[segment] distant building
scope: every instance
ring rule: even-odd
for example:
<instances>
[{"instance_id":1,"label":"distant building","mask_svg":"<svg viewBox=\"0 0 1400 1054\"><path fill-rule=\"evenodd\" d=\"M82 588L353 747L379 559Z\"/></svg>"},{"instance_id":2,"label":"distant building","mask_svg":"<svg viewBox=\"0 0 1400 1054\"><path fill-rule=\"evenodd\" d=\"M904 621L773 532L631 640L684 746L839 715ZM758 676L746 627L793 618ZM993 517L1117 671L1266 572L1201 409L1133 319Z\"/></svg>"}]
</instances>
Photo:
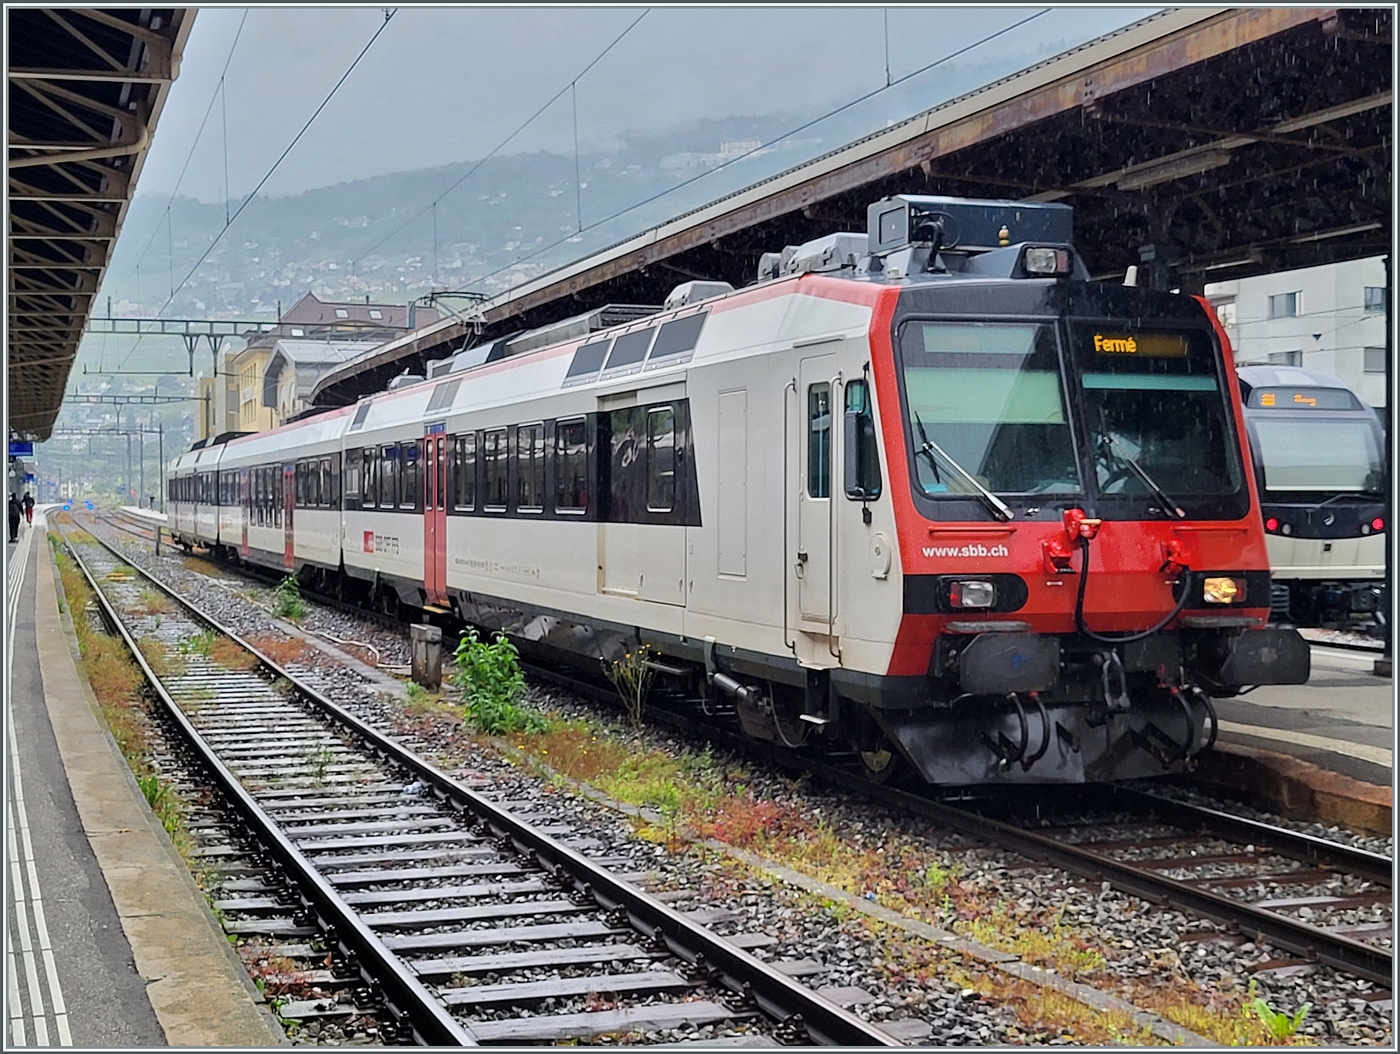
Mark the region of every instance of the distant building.
<instances>
[{"instance_id":1,"label":"distant building","mask_svg":"<svg viewBox=\"0 0 1400 1054\"><path fill-rule=\"evenodd\" d=\"M1370 258L1206 285L1205 291L1232 343L1237 364L1290 364L1335 375L1373 406L1385 406L1385 268L1382 258Z\"/></svg>"},{"instance_id":2,"label":"distant building","mask_svg":"<svg viewBox=\"0 0 1400 1054\"><path fill-rule=\"evenodd\" d=\"M283 424L310 407L310 396L316 382L329 370L378 346L380 341L360 341L304 340L278 338L264 366L262 404L273 407L278 424Z\"/></svg>"},{"instance_id":3,"label":"distant building","mask_svg":"<svg viewBox=\"0 0 1400 1054\"><path fill-rule=\"evenodd\" d=\"M361 302L326 302L309 292L283 313L275 330L245 333L246 347L221 356L217 377L201 379L200 395L206 397L199 419L196 439L232 431L254 432L272 429L306 408L310 390L321 374L353 356L438 320L435 308Z\"/></svg>"}]
</instances>

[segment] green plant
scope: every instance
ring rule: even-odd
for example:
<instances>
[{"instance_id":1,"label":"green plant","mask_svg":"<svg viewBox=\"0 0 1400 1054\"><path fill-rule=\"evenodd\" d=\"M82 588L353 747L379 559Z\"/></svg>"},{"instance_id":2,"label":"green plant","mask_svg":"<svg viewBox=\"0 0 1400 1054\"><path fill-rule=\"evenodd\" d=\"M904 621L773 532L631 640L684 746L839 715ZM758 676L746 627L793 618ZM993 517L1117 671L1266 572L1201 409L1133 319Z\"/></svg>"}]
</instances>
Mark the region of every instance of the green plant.
<instances>
[{"instance_id":1,"label":"green plant","mask_svg":"<svg viewBox=\"0 0 1400 1054\"><path fill-rule=\"evenodd\" d=\"M158 775L153 773L146 775L137 775L137 781L149 805L167 833L174 836L181 826L180 803L169 785L161 781Z\"/></svg>"},{"instance_id":2,"label":"green plant","mask_svg":"<svg viewBox=\"0 0 1400 1054\"><path fill-rule=\"evenodd\" d=\"M426 694L422 686L416 682L410 681L405 684L406 695L410 703L415 703L421 701Z\"/></svg>"},{"instance_id":3,"label":"green plant","mask_svg":"<svg viewBox=\"0 0 1400 1054\"><path fill-rule=\"evenodd\" d=\"M297 622L306 615L307 609L300 592L299 584L295 575L289 574L283 578L274 591L273 615Z\"/></svg>"},{"instance_id":4,"label":"green plant","mask_svg":"<svg viewBox=\"0 0 1400 1054\"><path fill-rule=\"evenodd\" d=\"M206 658L210 657L217 638L215 633L210 630L206 630L187 638L181 645L181 651L194 652Z\"/></svg>"},{"instance_id":5,"label":"green plant","mask_svg":"<svg viewBox=\"0 0 1400 1054\"><path fill-rule=\"evenodd\" d=\"M329 764L333 758L333 754L327 745L321 744L307 756L307 763L311 766L313 774L318 782L323 781Z\"/></svg>"},{"instance_id":6,"label":"green plant","mask_svg":"<svg viewBox=\"0 0 1400 1054\"><path fill-rule=\"evenodd\" d=\"M633 728L641 728L645 699L655 675L655 671L651 661L651 646L643 643L639 648L626 652L622 658L610 662L603 660L604 673L613 684L622 700Z\"/></svg>"},{"instance_id":7,"label":"green plant","mask_svg":"<svg viewBox=\"0 0 1400 1054\"><path fill-rule=\"evenodd\" d=\"M503 633L498 632L491 643L481 641L474 628L468 628L459 643L454 655L455 669L452 680L462 693L465 715L472 724L491 735L543 732L548 727L543 715L533 709L520 705L525 695L525 683L516 648Z\"/></svg>"},{"instance_id":8,"label":"green plant","mask_svg":"<svg viewBox=\"0 0 1400 1054\"><path fill-rule=\"evenodd\" d=\"M1277 1011L1270 1007L1266 999L1256 994L1258 980L1251 978L1246 1008L1261 1020L1273 1039L1281 1041L1288 1039L1295 1035L1307 1017L1312 1004L1305 1002L1291 1017L1287 1012Z\"/></svg>"}]
</instances>

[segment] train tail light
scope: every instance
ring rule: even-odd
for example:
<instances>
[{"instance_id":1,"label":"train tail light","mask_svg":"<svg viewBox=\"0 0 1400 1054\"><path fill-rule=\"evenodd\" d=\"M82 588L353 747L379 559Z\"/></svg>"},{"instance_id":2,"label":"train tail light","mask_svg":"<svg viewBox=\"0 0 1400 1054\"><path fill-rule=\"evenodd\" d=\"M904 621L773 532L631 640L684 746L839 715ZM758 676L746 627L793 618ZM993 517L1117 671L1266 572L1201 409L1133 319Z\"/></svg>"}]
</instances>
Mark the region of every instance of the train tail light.
<instances>
[{"instance_id":1,"label":"train tail light","mask_svg":"<svg viewBox=\"0 0 1400 1054\"><path fill-rule=\"evenodd\" d=\"M1380 517L1377 517L1372 520L1370 525L1372 530L1379 532L1385 530L1385 523L1384 519Z\"/></svg>"},{"instance_id":2,"label":"train tail light","mask_svg":"<svg viewBox=\"0 0 1400 1054\"><path fill-rule=\"evenodd\" d=\"M1203 583L1203 600L1209 604L1226 605L1243 602L1247 596L1247 587L1244 578L1222 577L1207 577Z\"/></svg>"},{"instance_id":3,"label":"train tail light","mask_svg":"<svg viewBox=\"0 0 1400 1054\"><path fill-rule=\"evenodd\" d=\"M1266 531L1273 533L1277 533L1280 526L1280 521L1275 517L1270 517L1266 519L1264 524Z\"/></svg>"},{"instance_id":4,"label":"train tail light","mask_svg":"<svg viewBox=\"0 0 1400 1054\"><path fill-rule=\"evenodd\" d=\"M951 582L949 590L949 602L951 607L966 609L984 609L993 607L996 601L996 588L994 582L973 580Z\"/></svg>"}]
</instances>

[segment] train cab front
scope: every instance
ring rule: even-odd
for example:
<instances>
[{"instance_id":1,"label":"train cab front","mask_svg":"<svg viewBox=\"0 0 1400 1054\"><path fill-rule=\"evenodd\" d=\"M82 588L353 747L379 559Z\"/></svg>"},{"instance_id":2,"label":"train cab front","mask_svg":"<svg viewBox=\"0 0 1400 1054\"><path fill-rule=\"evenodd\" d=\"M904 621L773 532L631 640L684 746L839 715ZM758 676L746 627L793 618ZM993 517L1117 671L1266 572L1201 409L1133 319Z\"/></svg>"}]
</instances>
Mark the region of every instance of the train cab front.
<instances>
[{"instance_id":1,"label":"train cab front","mask_svg":"<svg viewBox=\"0 0 1400 1054\"><path fill-rule=\"evenodd\" d=\"M904 612L890 673L918 688L867 708L868 740L893 747L931 784L1104 781L1179 772L1213 742L1217 725L1212 700L1254 685L1306 682L1310 651L1296 631L1266 627L1271 585L1258 499L1245 451L1239 394L1224 336L1195 298L1088 282L1071 267L1051 278L1022 273L1000 281L951 276L903 283L890 325L887 359L873 346L880 405L899 409L880 416L899 531Z\"/></svg>"}]
</instances>

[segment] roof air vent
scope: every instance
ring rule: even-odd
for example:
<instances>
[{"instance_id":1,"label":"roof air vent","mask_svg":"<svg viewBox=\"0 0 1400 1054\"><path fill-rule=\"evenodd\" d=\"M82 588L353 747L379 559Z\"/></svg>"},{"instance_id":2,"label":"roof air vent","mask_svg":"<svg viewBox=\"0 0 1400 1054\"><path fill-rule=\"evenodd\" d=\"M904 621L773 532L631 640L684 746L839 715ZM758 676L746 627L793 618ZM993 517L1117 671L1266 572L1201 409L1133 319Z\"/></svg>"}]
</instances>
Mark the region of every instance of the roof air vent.
<instances>
[{"instance_id":1,"label":"roof air vent","mask_svg":"<svg viewBox=\"0 0 1400 1054\"><path fill-rule=\"evenodd\" d=\"M423 375L406 373L396 377L389 383L388 390L393 391L424 381L425 379Z\"/></svg>"},{"instance_id":2,"label":"roof air vent","mask_svg":"<svg viewBox=\"0 0 1400 1054\"><path fill-rule=\"evenodd\" d=\"M867 254L869 241L867 234L854 232L841 232L810 241L795 248L791 247L785 248L782 274L800 274L836 271L849 267L854 268L859 260Z\"/></svg>"},{"instance_id":3,"label":"roof air vent","mask_svg":"<svg viewBox=\"0 0 1400 1054\"><path fill-rule=\"evenodd\" d=\"M663 310L668 310L695 303L732 292L734 288L730 283L721 281L691 281L675 287L665 300Z\"/></svg>"}]
</instances>

